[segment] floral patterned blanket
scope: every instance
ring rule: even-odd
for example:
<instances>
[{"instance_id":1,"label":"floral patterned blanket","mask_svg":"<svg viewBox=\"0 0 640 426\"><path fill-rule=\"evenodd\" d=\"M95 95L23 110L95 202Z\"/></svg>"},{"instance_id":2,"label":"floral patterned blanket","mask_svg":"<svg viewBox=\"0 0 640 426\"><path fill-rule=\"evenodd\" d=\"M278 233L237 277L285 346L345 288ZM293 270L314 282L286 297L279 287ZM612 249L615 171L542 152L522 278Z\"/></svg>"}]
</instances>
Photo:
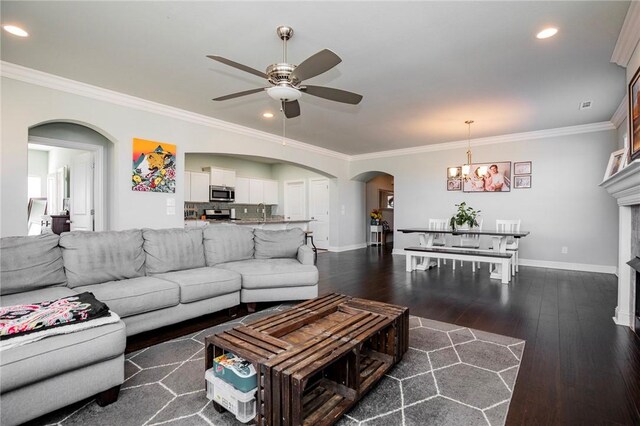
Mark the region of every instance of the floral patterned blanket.
<instances>
[{"instance_id":1,"label":"floral patterned blanket","mask_svg":"<svg viewBox=\"0 0 640 426\"><path fill-rule=\"evenodd\" d=\"M96 299L92 293L85 292L77 295L50 301L4 307L0 307L0 340L6 340L27 334L67 325L76 324L110 315L108 306Z\"/></svg>"}]
</instances>

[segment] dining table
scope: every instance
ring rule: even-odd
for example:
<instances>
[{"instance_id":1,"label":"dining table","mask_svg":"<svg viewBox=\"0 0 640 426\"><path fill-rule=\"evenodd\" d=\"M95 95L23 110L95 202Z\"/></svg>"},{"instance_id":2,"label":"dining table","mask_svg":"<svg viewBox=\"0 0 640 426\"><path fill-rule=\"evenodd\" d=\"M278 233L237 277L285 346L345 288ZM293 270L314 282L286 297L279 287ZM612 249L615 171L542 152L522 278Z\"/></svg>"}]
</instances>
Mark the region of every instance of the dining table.
<instances>
[{"instance_id":1,"label":"dining table","mask_svg":"<svg viewBox=\"0 0 640 426\"><path fill-rule=\"evenodd\" d=\"M507 243L509 238L523 238L529 235L530 231L509 231L486 229L443 229L421 228L402 228L397 231L407 234L419 234L420 246L425 247L433 247L435 238L439 235L467 236L488 236L492 238L492 246L493 250L501 253L507 253ZM424 258L424 260L416 266L416 269L426 270L438 264L430 258ZM496 263L490 271L490 278L501 279L502 275L502 266Z\"/></svg>"}]
</instances>

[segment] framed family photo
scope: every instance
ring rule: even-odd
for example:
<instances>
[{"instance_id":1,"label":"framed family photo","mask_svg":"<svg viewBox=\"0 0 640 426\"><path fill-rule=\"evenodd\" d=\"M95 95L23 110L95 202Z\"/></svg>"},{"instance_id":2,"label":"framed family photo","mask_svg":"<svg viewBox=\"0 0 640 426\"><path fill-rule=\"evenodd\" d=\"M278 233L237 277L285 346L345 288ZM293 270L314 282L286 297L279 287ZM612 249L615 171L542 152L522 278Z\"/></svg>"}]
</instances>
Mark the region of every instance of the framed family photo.
<instances>
[{"instance_id":1,"label":"framed family photo","mask_svg":"<svg viewBox=\"0 0 640 426\"><path fill-rule=\"evenodd\" d=\"M462 191L462 169L459 165L454 167L447 168L447 191Z\"/></svg>"},{"instance_id":2,"label":"framed family photo","mask_svg":"<svg viewBox=\"0 0 640 426\"><path fill-rule=\"evenodd\" d=\"M513 171L514 175L532 174L532 164L531 160L526 162L515 162L514 165L514 169Z\"/></svg>"},{"instance_id":3,"label":"framed family photo","mask_svg":"<svg viewBox=\"0 0 640 426\"><path fill-rule=\"evenodd\" d=\"M492 163L479 163L471 165L471 179L463 181L463 192L510 192L512 184L511 181L511 162L496 162Z\"/></svg>"},{"instance_id":4,"label":"framed family photo","mask_svg":"<svg viewBox=\"0 0 640 426\"><path fill-rule=\"evenodd\" d=\"M632 161L640 157L640 69L639 67L629 84L629 128L630 126L629 133L630 160Z\"/></svg>"},{"instance_id":5,"label":"framed family photo","mask_svg":"<svg viewBox=\"0 0 640 426\"><path fill-rule=\"evenodd\" d=\"M514 189L527 189L531 188L531 175L522 175L518 176L514 176Z\"/></svg>"},{"instance_id":6,"label":"framed family photo","mask_svg":"<svg viewBox=\"0 0 640 426\"><path fill-rule=\"evenodd\" d=\"M605 180L612 176L625 167L626 163L627 154L626 149L622 149L612 153L609 160L605 173L603 180Z\"/></svg>"}]
</instances>

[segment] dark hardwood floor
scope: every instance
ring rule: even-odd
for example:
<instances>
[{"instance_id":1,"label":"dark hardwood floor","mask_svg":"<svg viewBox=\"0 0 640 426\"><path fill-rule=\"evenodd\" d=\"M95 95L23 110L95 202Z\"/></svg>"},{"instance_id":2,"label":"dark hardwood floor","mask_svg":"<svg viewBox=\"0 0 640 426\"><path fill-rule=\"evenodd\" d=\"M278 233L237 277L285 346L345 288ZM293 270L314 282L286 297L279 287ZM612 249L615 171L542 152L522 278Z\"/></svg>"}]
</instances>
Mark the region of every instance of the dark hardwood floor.
<instances>
[{"instance_id":1,"label":"dark hardwood floor","mask_svg":"<svg viewBox=\"0 0 640 426\"><path fill-rule=\"evenodd\" d=\"M339 253L322 252L317 258L320 275L319 294L335 292L408 306L410 314L527 340L525 350L507 420L507 425L640 425L640 339L628 328L614 325L612 318L617 302L617 278L612 275L523 267L510 285L503 285L497 280L489 280L486 263L473 275L470 262L452 272L451 264L427 271L405 272L404 256L393 256L389 245L385 248L370 248ZM230 320L227 311L132 337L127 344L127 352ZM236 315L245 315L245 306L240 306ZM259 310L269 305L259 304Z\"/></svg>"},{"instance_id":2,"label":"dark hardwood floor","mask_svg":"<svg viewBox=\"0 0 640 426\"><path fill-rule=\"evenodd\" d=\"M404 256L391 256L391 248L370 248L340 253L323 253L318 258L320 294L335 292L408 306L410 314L527 340L525 350L506 424L549 425L586 425L607 424L640 425L640 339L628 328L615 325L612 318L617 302L617 279L614 275L523 267L510 285L503 285L497 280L489 280L486 264L473 275L469 261L452 272L451 263L428 271L405 272Z\"/></svg>"}]
</instances>

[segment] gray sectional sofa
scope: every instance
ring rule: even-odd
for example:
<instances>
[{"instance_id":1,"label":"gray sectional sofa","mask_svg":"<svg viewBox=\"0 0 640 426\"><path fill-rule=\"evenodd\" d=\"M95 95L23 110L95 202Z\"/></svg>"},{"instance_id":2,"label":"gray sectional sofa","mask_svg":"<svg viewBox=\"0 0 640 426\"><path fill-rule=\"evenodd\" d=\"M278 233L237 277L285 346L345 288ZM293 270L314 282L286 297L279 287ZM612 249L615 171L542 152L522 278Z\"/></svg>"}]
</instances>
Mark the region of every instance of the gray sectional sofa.
<instances>
[{"instance_id":1,"label":"gray sectional sofa","mask_svg":"<svg viewBox=\"0 0 640 426\"><path fill-rule=\"evenodd\" d=\"M214 225L206 228L114 231L93 233L77 232L29 237L9 237L0 239L0 307L51 300L88 291L121 317L121 322L48 338L0 352L0 423L7 425L21 423L90 396L98 394L98 403L105 404L115 401L119 387L124 379L124 350L128 336L236 306L240 303L309 299L317 296L318 271L314 264L313 251L303 243L305 234L299 229L280 231L251 230L235 225Z\"/></svg>"}]
</instances>

